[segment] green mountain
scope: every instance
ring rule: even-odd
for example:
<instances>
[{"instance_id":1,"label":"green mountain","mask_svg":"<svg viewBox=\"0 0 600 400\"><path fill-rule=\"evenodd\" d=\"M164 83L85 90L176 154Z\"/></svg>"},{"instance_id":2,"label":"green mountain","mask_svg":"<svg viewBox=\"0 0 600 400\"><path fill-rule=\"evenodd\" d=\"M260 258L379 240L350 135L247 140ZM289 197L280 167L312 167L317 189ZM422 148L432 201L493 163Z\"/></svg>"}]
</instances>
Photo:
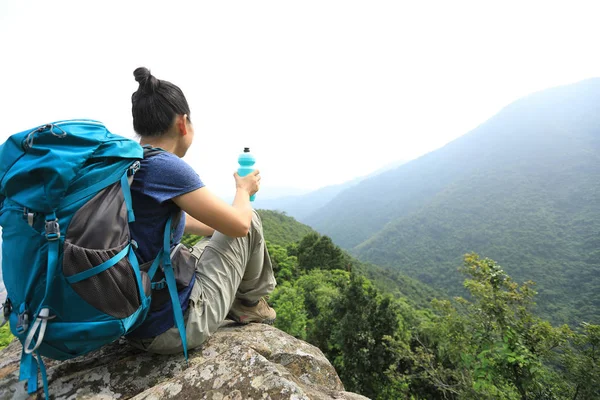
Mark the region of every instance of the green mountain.
<instances>
[{"instance_id":1,"label":"green mountain","mask_svg":"<svg viewBox=\"0 0 600 400\"><path fill-rule=\"evenodd\" d=\"M517 281L532 280L538 283L538 305L542 313L557 321L572 322L584 320L595 323L600 322L600 173L600 79L591 79L571 85L546 90L518 100L472 131L442 148L344 191L329 203L306 219L307 223L366 261L398 268L404 273L452 293L460 292L459 278L455 273L463 254L472 251L495 260Z\"/></svg>"},{"instance_id":2,"label":"green mountain","mask_svg":"<svg viewBox=\"0 0 600 400\"><path fill-rule=\"evenodd\" d=\"M279 212L268 210L257 210L261 218L263 225L263 231L266 240L273 244L284 246L288 244L300 241L305 236L311 233L316 233L312 228L297 221L294 218Z\"/></svg>"},{"instance_id":3,"label":"green mountain","mask_svg":"<svg viewBox=\"0 0 600 400\"><path fill-rule=\"evenodd\" d=\"M357 180L351 181L340 184L327 186L305 194L285 196L268 199L257 199L254 206L258 208L283 212L299 220L306 218L311 212L324 206L342 191L356 184Z\"/></svg>"},{"instance_id":4,"label":"green mountain","mask_svg":"<svg viewBox=\"0 0 600 400\"><path fill-rule=\"evenodd\" d=\"M340 263L356 272L368 278L382 291L405 299L411 304L419 308L428 308L431 299L443 297L443 294L418 280L407 276L392 267L384 267L360 261L340 249L329 240L325 248L319 251L338 253L345 260ZM280 212L268 210L257 210L262 219L265 238L270 244L285 247L294 243L299 243L308 235L321 236L308 226L297 221L292 217Z\"/></svg>"}]
</instances>

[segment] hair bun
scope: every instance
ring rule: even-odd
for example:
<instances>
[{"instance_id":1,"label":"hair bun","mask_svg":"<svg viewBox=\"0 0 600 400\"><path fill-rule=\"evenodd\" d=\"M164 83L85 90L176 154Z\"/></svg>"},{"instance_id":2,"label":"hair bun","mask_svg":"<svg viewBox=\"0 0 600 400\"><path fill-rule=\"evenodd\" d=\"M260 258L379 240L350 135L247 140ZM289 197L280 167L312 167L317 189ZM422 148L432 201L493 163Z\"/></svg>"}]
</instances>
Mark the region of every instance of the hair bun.
<instances>
[{"instance_id":1,"label":"hair bun","mask_svg":"<svg viewBox=\"0 0 600 400\"><path fill-rule=\"evenodd\" d=\"M145 91L150 93L154 93L158 87L159 83L158 79L154 77L148 69L144 67L140 67L135 69L133 74L134 74L135 79L139 84L141 89Z\"/></svg>"}]
</instances>

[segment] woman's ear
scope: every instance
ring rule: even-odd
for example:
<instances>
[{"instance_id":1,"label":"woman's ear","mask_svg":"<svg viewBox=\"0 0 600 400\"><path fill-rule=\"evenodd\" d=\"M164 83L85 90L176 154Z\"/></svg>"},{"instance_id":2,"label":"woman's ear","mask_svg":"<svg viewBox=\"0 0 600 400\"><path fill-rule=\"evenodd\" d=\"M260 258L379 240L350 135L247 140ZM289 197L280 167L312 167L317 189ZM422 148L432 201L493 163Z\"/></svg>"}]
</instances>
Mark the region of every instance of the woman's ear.
<instances>
[{"instance_id":1,"label":"woman's ear","mask_svg":"<svg viewBox=\"0 0 600 400\"><path fill-rule=\"evenodd\" d=\"M184 115L178 115L177 118L176 123L178 130L179 134L183 136L187 135L188 131L188 127L187 122L188 124L188 118L187 114L182 114Z\"/></svg>"}]
</instances>

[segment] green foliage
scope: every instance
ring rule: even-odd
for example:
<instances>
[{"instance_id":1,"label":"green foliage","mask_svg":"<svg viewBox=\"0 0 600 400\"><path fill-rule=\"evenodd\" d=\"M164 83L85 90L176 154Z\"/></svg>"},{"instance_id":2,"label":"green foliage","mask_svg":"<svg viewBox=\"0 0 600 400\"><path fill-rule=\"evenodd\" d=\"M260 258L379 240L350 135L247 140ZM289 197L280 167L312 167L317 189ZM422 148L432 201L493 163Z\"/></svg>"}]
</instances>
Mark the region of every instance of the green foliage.
<instances>
[{"instance_id":1,"label":"green foliage","mask_svg":"<svg viewBox=\"0 0 600 400\"><path fill-rule=\"evenodd\" d=\"M277 287L270 299L271 303L277 312L277 318L275 324L276 327L299 339L306 340L307 313L304 304L304 297L301 291L297 288L292 286L286 281L284 284Z\"/></svg>"},{"instance_id":2,"label":"green foliage","mask_svg":"<svg viewBox=\"0 0 600 400\"><path fill-rule=\"evenodd\" d=\"M8 323L1 328L0 329L0 349L1 349L7 346L14 338L15 337L11 334L10 329Z\"/></svg>"},{"instance_id":3,"label":"green foliage","mask_svg":"<svg viewBox=\"0 0 600 400\"><path fill-rule=\"evenodd\" d=\"M282 282L291 281L297 277L298 271L298 264L296 256L289 256L287 250L283 247L278 245L272 244L267 240L267 248L269 252L273 266L274 271L277 282Z\"/></svg>"},{"instance_id":4,"label":"green foliage","mask_svg":"<svg viewBox=\"0 0 600 400\"><path fill-rule=\"evenodd\" d=\"M347 390L359 392L371 398L381 398L383 388L388 388L386 395L390 395L389 391L390 381L386 371L398 362L398 353L395 348L388 346L389 342L404 344L408 342L410 335L403 323L396 303L391 296L381 296L372 283L363 277L352 275L349 284L343 289L339 298L334 304L333 315L338 322L332 330L330 340L337 346L331 346L326 353L333 362Z\"/></svg>"},{"instance_id":5,"label":"green foliage","mask_svg":"<svg viewBox=\"0 0 600 400\"><path fill-rule=\"evenodd\" d=\"M419 334L414 337L417 345L410 357L414 363L417 379L424 380L428 386L444 396L469 399L550 399L561 398L571 390L568 384L558 381L556 372L549 367L556 359L556 349L564 347L571 333L567 326L556 328L531 313L534 293L529 282L519 286L492 260L479 258L476 254L465 255L465 266L462 270L470 277L464 282L472 299L456 298L456 307L448 301L434 302L439 316L421 327Z\"/></svg>"},{"instance_id":6,"label":"green foliage","mask_svg":"<svg viewBox=\"0 0 600 400\"><path fill-rule=\"evenodd\" d=\"M198 241L202 239L202 236L195 235L191 234L184 234L181 241L183 244L190 248L194 246Z\"/></svg>"},{"instance_id":7,"label":"green foliage","mask_svg":"<svg viewBox=\"0 0 600 400\"><path fill-rule=\"evenodd\" d=\"M352 258L350 262L352 271L365 277L372 281L375 286L382 292L393 294L396 298L401 298L411 305L419 309L425 309L430 308L431 301L436 298L443 298L445 294L413 278L406 276L397 269L390 267L384 267L360 261Z\"/></svg>"},{"instance_id":8,"label":"green foliage","mask_svg":"<svg viewBox=\"0 0 600 400\"><path fill-rule=\"evenodd\" d=\"M405 302L395 299L390 295L382 295L369 280L340 269L330 268L334 265L342 265L351 260L328 240L314 234L309 234L298 245L292 247L308 267L301 268L297 278L280 283L271 297L271 302L277 312L276 326L297 337L308 341L321 349L336 368L347 390L358 391L372 398L396 398L407 391L408 383L397 384L387 371L395 366L398 358L396 348L388 343L402 344L407 349L410 335L404 323L403 315L410 314L408 320L415 321L414 312ZM272 259L281 275L281 260L296 260L296 256L288 256L282 247L270 245L273 250ZM326 268L317 268L322 264ZM285 275L294 277L293 273Z\"/></svg>"},{"instance_id":9,"label":"green foliage","mask_svg":"<svg viewBox=\"0 0 600 400\"><path fill-rule=\"evenodd\" d=\"M307 325L307 341L319 347L325 352L331 346L330 335L334 327L337 323L337 319L334 313L334 305L340 295L340 289L347 284L349 277L348 272L337 270L313 270L306 274L301 276L294 284L301 289L304 296L304 304L309 319Z\"/></svg>"},{"instance_id":10,"label":"green foliage","mask_svg":"<svg viewBox=\"0 0 600 400\"><path fill-rule=\"evenodd\" d=\"M298 253L298 261L301 268L307 270L317 269L315 268L332 270L337 269L349 269L349 261L340 248L334 244L329 237L320 235L316 233L311 233L303 238L300 242L297 249Z\"/></svg>"},{"instance_id":11,"label":"green foliage","mask_svg":"<svg viewBox=\"0 0 600 400\"><path fill-rule=\"evenodd\" d=\"M572 399L600 399L600 326L583 323L578 330L571 338L571 347L567 348L562 358L565 368L566 379L575 386Z\"/></svg>"}]
</instances>

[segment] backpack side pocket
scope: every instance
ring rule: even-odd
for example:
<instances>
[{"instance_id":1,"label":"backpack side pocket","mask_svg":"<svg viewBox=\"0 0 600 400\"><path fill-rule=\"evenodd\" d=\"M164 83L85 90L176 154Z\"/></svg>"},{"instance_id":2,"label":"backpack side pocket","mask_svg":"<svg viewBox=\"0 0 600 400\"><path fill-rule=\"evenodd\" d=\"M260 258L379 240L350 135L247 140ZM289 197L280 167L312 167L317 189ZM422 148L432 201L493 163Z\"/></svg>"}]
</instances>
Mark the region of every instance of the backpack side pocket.
<instances>
[{"instance_id":1,"label":"backpack side pocket","mask_svg":"<svg viewBox=\"0 0 600 400\"><path fill-rule=\"evenodd\" d=\"M131 252L127 251L130 241L130 237L126 206L119 182L104 189L85 204L75 213L67 231L64 246L63 273L67 280L71 277L97 267L116 257L117 261L107 269L90 277L70 284L74 291L84 300L100 311L116 318L125 318L133 314L142 305L135 273L129 259ZM149 297L151 285L146 272L141 272L143 291ZM122 257L117 257L121 253Z\"/></svg>"}]
</instances>

